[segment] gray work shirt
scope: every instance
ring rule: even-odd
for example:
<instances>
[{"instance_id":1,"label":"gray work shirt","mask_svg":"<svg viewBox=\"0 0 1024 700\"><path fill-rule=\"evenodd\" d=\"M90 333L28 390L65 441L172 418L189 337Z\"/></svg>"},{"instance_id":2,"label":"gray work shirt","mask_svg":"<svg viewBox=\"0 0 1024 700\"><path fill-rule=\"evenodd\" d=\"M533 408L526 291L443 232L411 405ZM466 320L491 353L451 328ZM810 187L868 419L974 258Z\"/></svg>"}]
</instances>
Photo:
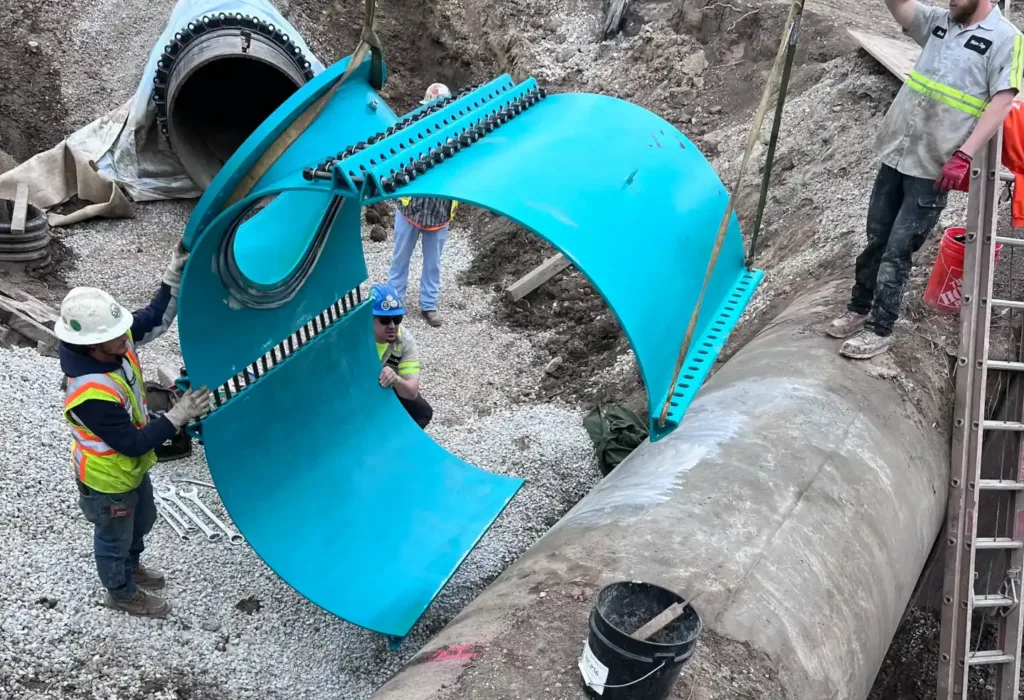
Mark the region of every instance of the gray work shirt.
<instances>
[{"instance_id":1,"label":"gray work shirt","mask_svg":"<svg viewBox=\"0 0 1024 700\"><path fill-rule=\"evenodd\" d=\"M884 119L876 138L875 147L883 163L906 175L937 180L945 163L967 140L988 103L996 93L1006 90L1018 91L1024 67L1024 41L1020 31L1004 17L996 6L982 21L966 26L952 21L949 10L918 3L914 19L905 32L923 49L914 69L900 90Z\"/></svg>"}]
</instances>

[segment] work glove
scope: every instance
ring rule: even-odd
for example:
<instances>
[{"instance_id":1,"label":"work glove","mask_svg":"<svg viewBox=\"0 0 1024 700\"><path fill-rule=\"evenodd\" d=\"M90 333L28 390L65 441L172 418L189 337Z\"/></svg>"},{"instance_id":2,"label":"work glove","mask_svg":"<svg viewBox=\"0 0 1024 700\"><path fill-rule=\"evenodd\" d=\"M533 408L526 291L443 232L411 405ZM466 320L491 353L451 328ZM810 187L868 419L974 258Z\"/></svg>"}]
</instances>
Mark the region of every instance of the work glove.
<instances>
[{"instance_id":1,"label":"work glove","mask_svg":"<svg viewBox=\"0 0 1024 700\"><path fill-rule=\"evenodd\" d=\"M962 151L958 149L944 165L942 171L942 175L936 184L936 188L943 192L947 192L952 189L956 189L960 188L968 174L971 167L972 161L971 157Z\"/></svg>"},{"instance_id":2,"label":"work glove","mask_svg":"<svg viewBox=\"0 0 1024 700\"><path fill-rule=\"evenodd\" d=\"M180 239L172 254L172 258L165 271L162 279L163 283L170 287L172 295L177 297L180 286L182 272L189 255L188 251L184 249L183 243Z\"/></svg>"},{"instance_id":3,"label":"work glove","mask_svg":"<svg viewBox=\"0 0 1024 700\"><path fill-rule=\"evenodd\" d=\"M178 429L190 422L206 415L210 409L210 390L205 386L195 390L189 389L178 399L177 403L164 414L173 425Z\"/></svg>"}]
</instances>

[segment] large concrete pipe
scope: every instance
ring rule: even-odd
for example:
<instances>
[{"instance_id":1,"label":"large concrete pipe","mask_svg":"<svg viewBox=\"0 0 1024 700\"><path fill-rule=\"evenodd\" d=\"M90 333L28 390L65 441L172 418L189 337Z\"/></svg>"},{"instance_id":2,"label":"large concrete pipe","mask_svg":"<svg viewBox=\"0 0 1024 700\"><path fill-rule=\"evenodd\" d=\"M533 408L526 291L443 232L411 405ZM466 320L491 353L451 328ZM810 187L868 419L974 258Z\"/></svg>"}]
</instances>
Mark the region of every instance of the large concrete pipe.
<instances>
[{"instance_id":1,"label":"large concrete pipe","mask_svg":"<svg viewBox=\"0 0 1024 700\"><path fill-rule=\"evenodd\" d=\"M866 697L940 527L945 505L948 452L946 437L905 400L877 364L851 362L838 356L836 343L820 332L845 289L830 285L803 296L722 367L704 386L678 430L658 443L645 443L504 573L373 697L383 700L490 700L579 698L577 661L587 634L587 617L600 587L615 580L641 579L692 596L705 624L694 663L715 666L748 683L741 696L728 680L721 687L710 673L694 684L692 700L736 697L861 700Z\"/></svg>"},{"instance_id":2,"label":"large concrete pipe","mask_svg":"<svg viewBox=\"0 0 1024 700\"><path fill-rule=\"evenodd\" d=\"M157 110L157 121L190 178L204 190L226 161L252 132L278 107L314 75L310 62L291 38L272 23L247 14L207 14L182 28L165 48L155 75L153 97Z\"/></svg>"}]
</instances>

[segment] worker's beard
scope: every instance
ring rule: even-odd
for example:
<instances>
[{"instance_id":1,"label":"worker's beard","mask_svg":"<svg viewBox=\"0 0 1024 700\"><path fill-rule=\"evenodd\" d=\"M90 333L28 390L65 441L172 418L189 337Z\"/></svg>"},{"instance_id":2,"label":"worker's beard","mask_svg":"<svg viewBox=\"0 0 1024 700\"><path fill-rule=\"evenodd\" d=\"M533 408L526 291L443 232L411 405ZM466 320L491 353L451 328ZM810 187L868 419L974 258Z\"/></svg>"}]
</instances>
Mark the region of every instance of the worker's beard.
<instances>
[{"instance_id":1,"label":"worker's beard","mask_svg":"<svg viewBox=\"0 0 1024 700\"><path fill-rule=\"evenodd\" d=\"M974 15L980 5L980 0L958 0L954 6L951 2L950 9L950 15L953 20L958 23L963 24Z\"/></svg>"}]
</instances>

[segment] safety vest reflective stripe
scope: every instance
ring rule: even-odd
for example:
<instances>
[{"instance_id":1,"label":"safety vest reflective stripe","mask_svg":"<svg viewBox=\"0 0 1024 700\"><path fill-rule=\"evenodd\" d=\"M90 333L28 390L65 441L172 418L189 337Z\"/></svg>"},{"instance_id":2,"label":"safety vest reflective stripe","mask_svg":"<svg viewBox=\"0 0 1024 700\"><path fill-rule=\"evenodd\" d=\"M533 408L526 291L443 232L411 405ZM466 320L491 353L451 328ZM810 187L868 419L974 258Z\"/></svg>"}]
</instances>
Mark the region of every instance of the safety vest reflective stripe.
<instances>
[{"instance_id":1,"label":"safety vest reflective stripe","mask_svg":"<svg viewBox=\"0 0 1024 700\"><path fill-rule=\"evenodd\" d=\"M1022 71L1024 71L1024 36L1017 34L1014 39L1014 44L1012 54L1010 81L1010 85L1012 89L1020 90L1022 78Z\"/></svg>"},{"instance_id":2,"label":"safety vest reflective stripe","mask_svg":"<svg viewBox=\"0 0 1024 700\"><path fill-rule=\"evenodd\" d=\"M117 452L96 435L79 423L73 414L74 408L88 400L112 401L120 404L129 414L129 419L138 428L143 428L148 422L142 373L130 334L125 358L129 367L104 374L91 374L69 379L64 408L65 417L72 429L73 444L72 457L78 479L91 488L108 493L124 492L136 488L146 472L157 461L153 451L137 458L128 457ZM128 373L128 378L123 377L122 373Z\"/></svg>"},{"instance_id":3,"label":"safety vest reflective stripe","mask_svg":"<svg viewBox=\"0 0 1024 700\"><path fill-rule=\"evenodd\" d=\"M104 375L85 375L85 377L77 377L69 381L68 388L68 394L65 400L65 407L75 403L80 403L79 399L86 391L94 391L103 393L111 397L119 403L124 405L125 399L118 390L111 380ZM90 380L79 383L75 380L86 379Z\"/></svg>"},{"instance_id":4,"label":"safety vest reflective stripe","mask_svg":"<svg viewBox=\"0 0 1024 700\"><path fill-rule=\"evenodd\" d=\"M404 375L412 373L419 373L420 367L420 361L408 361L406 362L400 362L397 367L399 375Z\"/></svg>"},{"instance_id":5,"label":"safety vest reflective stripe","mask_svg":"<svg viewBox=\"0 0 1024 700\"><path fill-rule=\"evenodd\" d=\"M917 71L912 71L906 81L907 86L923 95L946 105L975 117L980 117L989 104L973 96L937 82L923 75Z\"/></svg>"}]
</instances>

